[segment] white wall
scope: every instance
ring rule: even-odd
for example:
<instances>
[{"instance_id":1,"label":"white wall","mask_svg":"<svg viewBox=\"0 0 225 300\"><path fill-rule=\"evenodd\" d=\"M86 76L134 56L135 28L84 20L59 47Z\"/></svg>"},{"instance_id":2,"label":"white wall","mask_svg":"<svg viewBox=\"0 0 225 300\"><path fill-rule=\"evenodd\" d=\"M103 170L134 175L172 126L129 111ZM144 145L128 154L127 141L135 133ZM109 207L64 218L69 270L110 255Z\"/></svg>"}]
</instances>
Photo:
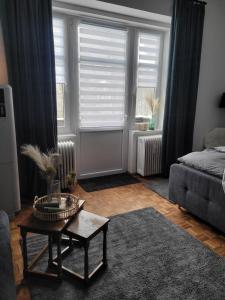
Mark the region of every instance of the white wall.
<instances>
[{"instance_id":1,"label":"white wall","mask_svg":"<svg viewBox=\"0 0 225 300\"><path fill-rule=\"evenodd\" d=\"M0 25L0 84L7 84L8 82L7 68L6 65L5 52L3 40L2 30L1 26L1 22Z\"/></svg>"},{"instance_id":2,"label":"white wall","mask_svg":"<svg viewBox=\"0 0 225 300\"><path fill-rule=\"evenodd\" d=\"M203 39L201 63L198 94L194 134L193 149L197 150L201 149L203 145L204 135L212 129L216 127L225 127L225 109L218 109L218 102L221 95L225 90L225 30L224 32L225 24L225 0L207 0L206 12L205 19Z\"/></svg>"},{"instance_id":3,"label":"white wall","mask_svg":"<svg viewBox=\"0 0 225 300\"><path fill-rule=\"evenodd\" d=\"M102 1L111 3L119 5L126 6L133 8L151 12L154 13L170 16L172 15L172 6L173 0L127 0L100 0Z\"/></svg>"}]
</instances>

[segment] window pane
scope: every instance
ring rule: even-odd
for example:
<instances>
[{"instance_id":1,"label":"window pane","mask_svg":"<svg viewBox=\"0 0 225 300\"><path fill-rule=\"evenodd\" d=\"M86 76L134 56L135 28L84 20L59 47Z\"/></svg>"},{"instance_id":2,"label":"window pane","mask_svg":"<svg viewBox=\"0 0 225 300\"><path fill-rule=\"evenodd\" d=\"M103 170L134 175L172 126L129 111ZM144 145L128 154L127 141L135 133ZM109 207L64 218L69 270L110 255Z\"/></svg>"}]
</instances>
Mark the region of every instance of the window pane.
<instances>
[{"instance_id":1,"label":"window pane","mask_svg":"<svg viewBox=\"0 0 225 300\"><path fill-rule=\"evenodd\" d=\"M64 38L65 28L64 19L56 17L54 17L53 20L54 45L55 57L55 61L56 81L56 85L57 107L57 119L60 121L64 121L65 114L64 113L64 105L65 105L64 101L65 75L65 47L64 42L65 36Z\"/></svg>"},{"instance_id":2,"label":"window pane","mask_svg":"<svg viewBox=\"0 0 225 300\"><path fill-rule=\"evenodd\" d=\"M137 89L136 102L136 117L147 117L151 118L152 117L151 100L155 98L155 89L153 88L139 88Z\"/></svg>"},{"instance_id":3,"label":"window pane","mask_svg":"<svg viewBox=\"0 0 225 300\"><path fill-rule=\"evenodd\" d=\"M57 105L57 119L60 120L64 120L64 84L60 83L57 83L56 85L56 89Z\"/></svg>"},{"instance_id":4,"label":"window pane","mask_svg":"<svg viewBox=\"0 0 225 300\"><path fill-rule=\"evenodd\" d=\"M79 28L80 46L80 54L79 77L80 88L79 92L80 108L80 127L84 128L93 127L111 127L122 126L124 122L125 96L125 81L126 59L126 48L127 32L123 30L101 26L87 24L81 23Z\"/></svg>"},{"instance_id":5,"label":"window pane","mask_svg":"<svg viewBox=\"0 0 225 300\"><path fill-rule=\"evenodd\" d=\"M156 33L157 34L142 32L140 31L138 41L138 56L137 79L136 107L136 117L152 117L151 109L149 106L149 99L156 99L156 93L158 86L159 69L161 44L160 41L160 35Z\"/></svg>"}]
</instances>

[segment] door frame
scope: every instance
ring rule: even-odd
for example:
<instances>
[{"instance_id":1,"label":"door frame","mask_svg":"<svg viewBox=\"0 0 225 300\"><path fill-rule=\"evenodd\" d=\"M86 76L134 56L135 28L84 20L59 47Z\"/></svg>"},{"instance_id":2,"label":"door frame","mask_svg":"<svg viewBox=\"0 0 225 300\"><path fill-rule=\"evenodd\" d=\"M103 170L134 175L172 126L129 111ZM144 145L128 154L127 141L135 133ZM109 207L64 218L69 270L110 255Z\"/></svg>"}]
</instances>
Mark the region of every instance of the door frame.
<instances>
[{"instance_id":1,"label":"door frame","mask_svg":"<svg viewBox=\"0 0 225 300\"><path fill-rule=\"evenodd\" d=\"M125 97L124 122L124 126L119 127L99 128L80 128L79 125L80 121L79 112L79 47L76 46L79 45L79 34L78 25L82 18L73 17L74 21L71 27L70 31L70 37L74 39L73 46L73 51L71 61L75 62L73 68L74 70L71 79L75 82L74 87L74 105L74 109L71 109L71 111L75 112L74 128L76 133L76 168L78 180L80 178L95 177L113 174L126 172L128 164L128 133L130 125L129 110L129 106L128 99L130 98L131 82L129 74L130 70L130 66L132 65L130 57L131 57L130 52L131 35L130 34L131 29L126 26L116 26L113 23L113 27L123 28L123 29L127 30L127 37L126 56L127 60L126 64L125 85ZM121 156L122 163L121 168L110 169L110 170L99 171L82 174L81 173L80 159L81 155L81 134L85 132L99 132L103 132L122 131L122 143L121 145L122 149L121 153L122 157ZM111 23L101 21L97 23L104 24L105 22L108 26ZM74 38L74 32L76 37Z\"/></svg>"}]
</instances>

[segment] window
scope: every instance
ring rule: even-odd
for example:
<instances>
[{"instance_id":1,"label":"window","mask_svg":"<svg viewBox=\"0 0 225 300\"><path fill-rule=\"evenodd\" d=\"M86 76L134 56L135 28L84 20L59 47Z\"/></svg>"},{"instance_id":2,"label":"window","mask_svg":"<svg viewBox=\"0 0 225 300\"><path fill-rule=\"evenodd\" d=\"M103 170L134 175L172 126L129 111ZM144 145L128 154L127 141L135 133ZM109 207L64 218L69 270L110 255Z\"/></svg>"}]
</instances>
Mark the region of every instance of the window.
<instances>
[{"instance_id":1,"label":"window","mask_svg":"<svg viewBox=\"0 0 225 300\"><path fill-rule=\"evenodd\" d=\"M161 35L156 33L139 32L138 39L138 54L137 77L137 83L136 106L136 117L152 117L151 109L147 100L151 98L157 98L159 91L160 64L161 54Z\"/></svg>"},{"instance_id":2,"label":"window","mask_svg":"<svg viewBox=\"0 0 225 300\"><path fill-rule=\"evenodd\" d=\"M56 80L56 86L57 108L57 117L59 125L64 125L65 115L65 103L64 99L65 91L65 51L64 36L65 28L64 19L55 17L53 20L54 45L55 54L55 58Z\"/></svg>"},{"instance_id":3,"label":"window","mask_svg":"<svg viewBox=\"0 0 225 300\"><path fill-rule=\"evenodd\" d=\"M125 103L126 71L126 51L127 31L115 28L108 27L100 25L94 25L85 23L81 23L79 27L79 51L80 55L79 60L79 99L80 121L80 128L113 127L124 126Z\"/></svg>"},{"instance_id":4,"label":"window","mask_svg":"<svg viewBox=\"0 0 225 300\"><path fill-rule=\"evenodd\" d=\"M157 107L154 119L157 126L161 126L161 122L163 118L163 105L167 68L163 62L167 60L168 44L169 30L156 30L141 27L139 28L132 24L123 25L119 23L94 19L91 21L90 17L66 16L58 13L53 19L53 26L55 53L57 105L57 117L60 134L70 134L79 129L98 129L122 128L126 123L126 113L129 112L129 124L135 121L134 114L137 122L152 117L151 109L146 98L159 98L161 102ZM136 100L131 96L136 89Z\"/></svg>"}]
</instances>

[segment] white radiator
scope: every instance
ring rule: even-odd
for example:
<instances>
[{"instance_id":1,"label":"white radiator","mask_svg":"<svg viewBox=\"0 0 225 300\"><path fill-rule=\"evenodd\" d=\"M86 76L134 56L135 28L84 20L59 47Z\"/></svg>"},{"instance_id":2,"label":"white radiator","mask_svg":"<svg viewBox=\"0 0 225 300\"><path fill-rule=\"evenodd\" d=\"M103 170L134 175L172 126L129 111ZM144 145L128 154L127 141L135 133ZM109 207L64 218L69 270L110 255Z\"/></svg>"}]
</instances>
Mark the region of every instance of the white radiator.
<instances>
[{"instance_id":1,"label":"white radiator","mask_svg":"<svg viewBox=\"0 0 225 300\"><path fill-rule=\"evenodd\" d=\"M71 172L75 172L75 155L74 142L70 140L71 141L62 141L58 142L58 151L61 155L62 159L62 163L59 168L58 173L59 173L59 177L61 184L61 188L64 189L66 188L66 176Z\"/></svg>"},{"instance_id":2,"label":"white radiator","mask_svg":"<svg viewBox=\"0 0 225 300\"><path fill-rule=\"evenodd\" d=\"M161 173L161 162L162 140L162 135L154 135L156 136L152 136L140 137L138 138L137 155L137 173L143 176L147 176L159 174Z\"/></svg>"}]
</instances>

